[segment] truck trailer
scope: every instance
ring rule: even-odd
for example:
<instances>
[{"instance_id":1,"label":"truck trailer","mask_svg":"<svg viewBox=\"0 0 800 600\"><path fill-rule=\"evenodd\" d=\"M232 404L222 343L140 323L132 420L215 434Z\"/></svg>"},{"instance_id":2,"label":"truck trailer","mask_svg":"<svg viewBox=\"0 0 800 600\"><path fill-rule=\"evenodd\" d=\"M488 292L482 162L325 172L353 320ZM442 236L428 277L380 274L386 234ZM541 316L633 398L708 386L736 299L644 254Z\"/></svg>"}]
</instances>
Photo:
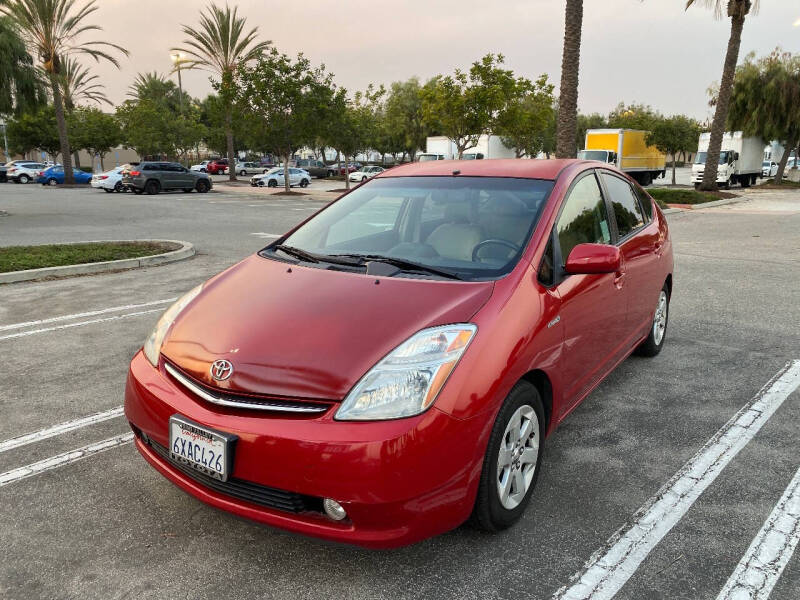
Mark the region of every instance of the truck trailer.
<instances>
[{"instance_id":1,"label":"truck trailer","mask_svg":"<svg viewBox=\"0 0 800 600\"><path fill-rule=\"evenodd\" d=\"M462 160L507 158L517 158L514 150L504 145L500 136L484 134L480 136L476 145L465 150L462 156ZM458 159L458 152L455 144L448 138L444 136L429 136L426 141L426 152L417 154L417 161L438 160L451 160Z\"/></svg>"},{"instance_id":2,"label":"truck trailer","mask_svg":"<svg viewBox=\"0 0 800 600\"><path fill-rule=\"evenodd\" d=\"M595 129L586 131L585 150L578 152L578 158L586 160L595 160L613 165L628 174L643 186L649 185L655 179L665 176L666 168L666 155L653 146L647 145L645 140L649 132L645 131L628 129Z\"/></svg>"},{"instance_id":3,"label":"truck trailer","mask_svg":"<svg viewBox=\"0 0 800 600\"><path fill-rule=\"evenodd\" d=\"M723 136L717 174L717 184L726 189L738 183L743 187L748 187L756 183L757 179L762 176L765 143L760 137L745 137L741 131L735 132L726 132ZM697 189L702 182L710 139L710 132L701 133L698 144L698 151L692 169L692 182Z\"/></svg>"}]
</instances>

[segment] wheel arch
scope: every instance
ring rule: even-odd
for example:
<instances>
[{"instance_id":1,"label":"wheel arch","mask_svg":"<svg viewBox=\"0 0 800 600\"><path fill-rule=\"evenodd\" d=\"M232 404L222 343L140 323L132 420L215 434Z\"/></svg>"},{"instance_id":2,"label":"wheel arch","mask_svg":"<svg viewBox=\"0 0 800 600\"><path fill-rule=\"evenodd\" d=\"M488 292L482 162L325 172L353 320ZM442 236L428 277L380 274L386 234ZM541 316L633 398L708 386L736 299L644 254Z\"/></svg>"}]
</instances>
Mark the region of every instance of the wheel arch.
<instances>
[{"instance_id":1,"label":"wheel arch","mask_svg":"<svg viewBox=\"0 0 800 600\"><path fill-rule=\"evenodd\" d=\"M665 281L665 284L667 287L668 296L671 298L672 292L672 288L673 280L672 273L669 273Z\"/></svg>"},{"instance_id":2,"label":"wheel arch","mask_svg":"<svg viewBox=\"0 0 800 600\"><path fill-rule=\"evenodd\" d=\"M552 384L547 374L543 371L539 369L530 370L519 379L522 381L526 381L535 386L541 397L545 412L545 430L548 434L552 420L553 400L553 393Z\"/></svg>"}]
</instances>

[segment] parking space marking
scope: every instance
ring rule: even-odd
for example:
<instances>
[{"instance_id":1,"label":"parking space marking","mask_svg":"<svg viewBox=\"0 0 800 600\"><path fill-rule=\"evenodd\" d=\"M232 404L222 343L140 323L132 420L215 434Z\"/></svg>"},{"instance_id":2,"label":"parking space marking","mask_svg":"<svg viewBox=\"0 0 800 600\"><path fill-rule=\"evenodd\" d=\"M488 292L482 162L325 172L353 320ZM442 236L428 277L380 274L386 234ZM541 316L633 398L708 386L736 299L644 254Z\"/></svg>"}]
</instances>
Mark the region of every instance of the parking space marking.
<instances>
[{"instance_id":1,"label":"parking space marking","mask_svg":"<svg viewBox=\"0 0 800 600\"><path fill-rule=\"evenodd\" d=\"M610 599L619 591L661 539L678 523L697 499L727 465L747 444L782 404L800 385L800 359L788 364L743 407L651 498L635 513L630 524L623 525L589 560L580 571L571 578L574 583L559 589L553 597L559 600L590 600Z\"/></svg>"},{"instance_id":2,"label":"parking space marking","mask_svg":"<svg viewBox=\"0 0 800 600\"><path fill-rule=\"evenodd\" d=\"M121 416L123 413L123 407L119 406L109 410L100 412L84 417L54 425L37 431L0 442L0 453L5 452L26 445L40 441L87 426Z\"/></svg>"},{"instance_id":3,"label":"parking space marking","mask_svg":"<svg viewBox=\"0 0 800 600\"><path fill-rule=\"evenodd\" d=\"M101 452L114 448L132 441L133 432L123 434L73 450L9 471L0 474L0 487L10 484L46 471L70 464Z\"/></svg>"},{"instance_id":4,"label":"parking space marking","mask_svg":"<svg viewBox=\"0 0 800 600\"><path fill-rule=\"evenodd\" d=\"M740 598L763 600L768 598L800 541L800 470L799 468L785 491L718 596L716 600L734 600Z\"/></svg>"},{"instance_id":5,"label":"parking space marking","mask_svg":"<svg viewBox=\"0 0 800 600\"><path fill-rule=\"evenodd\" d=\"M55 326L30 330L2 336L0 336L0 341L29 336L42 333L59 330L72 328L86 325L116 320L153 313L162 312L162 308L157 308L149 310L140 311L107 317Z\"/></svg>"},{"instance_id":6,"label":"parking space marking","mask_svg":"<svg viewBox=\"0 0 800 600\"><path fill-rule=\"evenodd\" d=\"M0 331L23 328L87 317L133 309L151 306L155 306L173 302L178 299L176 297L142 303L119 306L79 313L13 324L0 326Z\"/></svg>"}]
</instances>

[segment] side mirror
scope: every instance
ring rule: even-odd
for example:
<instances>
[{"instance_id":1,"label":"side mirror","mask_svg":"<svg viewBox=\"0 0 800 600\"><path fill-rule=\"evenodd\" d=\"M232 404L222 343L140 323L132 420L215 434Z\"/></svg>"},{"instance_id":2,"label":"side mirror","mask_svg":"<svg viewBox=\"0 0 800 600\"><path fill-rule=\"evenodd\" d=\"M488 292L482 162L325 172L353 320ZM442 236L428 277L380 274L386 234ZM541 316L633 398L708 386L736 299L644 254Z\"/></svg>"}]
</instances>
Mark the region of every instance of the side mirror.
<instances>
[{"instance_id":1,"label":"side mirror","mask_svg":"<svg viewBox=\"0 0 800 600\"><path fill-rule=\"evenodd\" d=\"M740 160L739 159L739 154L738 152L734 152L733 156L733 160L736 161Z\"/></svg>"},{"instance_id":2,"label":"side mirror","mask_svg":"<svg viewBox=\"0 0 800 600\"><path fill-rule=\"evenodd\" d=\"M611 273L619 271L621 264L621 255L618 247L604 244L584 243L575 246L570 253L565 264L565 271L570 274L592 274Z\"/></svg>"}]
</instances>

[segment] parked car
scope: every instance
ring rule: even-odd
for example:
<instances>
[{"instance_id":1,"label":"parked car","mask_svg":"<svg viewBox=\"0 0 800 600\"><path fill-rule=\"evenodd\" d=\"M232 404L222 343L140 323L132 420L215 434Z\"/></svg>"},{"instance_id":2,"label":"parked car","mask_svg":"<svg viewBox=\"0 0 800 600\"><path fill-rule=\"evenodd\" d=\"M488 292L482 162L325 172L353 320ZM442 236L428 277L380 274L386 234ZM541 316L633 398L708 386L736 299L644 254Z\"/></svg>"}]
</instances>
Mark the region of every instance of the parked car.
<instances>
[{"instance_id":1,"label":"parked car","mask_svg":"<svg viewBox=\"0 0 800 600\"><path fill-rule=\"evenodd\" d=\"M255 162L237 162L235 168L237 173L243 176L248 174L259 173L263 173L265 169Z\"/></svg>"},{"instance_id":2,"label":"parked car","mask_svg":"<svg viewBox=\"0 0 800 600\"><path fill-rule=\"evenodd\" d=\"M205 160L201 162L201 163L190 166L190 170L204 173L207 172L207 166L209 162L212 162L209 160Z\"/></svg>"},{"instance_id":3,"label":"parked car","mask_svg":"<svg viewBox=\"0 0 800 600\"><path fill-rule=\"evenodd\" d=\"M122 192L126 191L126 187L122 183L122 172L127 169L131 169L132 165L126 164L114 168L108 171L92 176L90 184L92 188L101 189L108 193L115 192Z\"/></svg>"},{"instance_id":4,"label":"parked car","mask_svg":"<svg viewBox=\"0 0 800 600\"><path fill-rule=\"evenodd\" d=\"M7 167L4 165L0 165L0 183L6 182L7 180Z\"/></svg>"},{"instance_id":5,"label":"parked car","mask_svg":"<svg viewBox=\"0 0 800 600\"><path fill-rule=\"evenodd\" d=\"M349 174L349 181L365 181L370 178L384 171L385 169L379 166L367 166L360 169Z\"/></svg>"},{"instance_id":6,"label":"parked car","mask_svg":"<svg viewBox=\"0 0 800 600\"><path fill-rule=\"evenodd\" d=\"M213 175L218 174L226 174L228 167L228 163L227 159L216 159L212 160L206 164L206 172Z\"/></svg>"},{"instance_id":7,"label":"parked car","mask_svg":"<svg viewBox=\"0 0 800 600\"><path fill-rule=\"evenodd\" d=\"M313 177L324 178L329 176L332 172L324 162L316 159L303 159L295 161L294 166L305 170Z\"/></svg>"},{"instance_id":8,"label":"parked car","mask_svg":"<svg viewBox=\"0 0 800 600\"><path fill-rule=\"evenodd\" d=\"M762 177L773 177L777 174L778 164L773 161L762 161Z\"/></svg>"},{"instance_id":9,"label":"parked car","mask_svg":"<svg viewBox=\"0 0 800 600\"><path fill-rule=\"evenodd\" d=\"M20 183L25 184L37 179L41 171L47 168L45 164L31 161L25 162L14 161L14 164L7 166L7 178L15 183Z\"/></svg>"},{"instance_id":10,"label":"parked car","mask_svg":"<svg viewBox=\"0 0 800 600\"><path fill-rule=\"evenodd\" d=\"M65 180L65 175L63 165L54 165L43 170L37 173L37 182L46 185L51 185L64 184ZM91 174L79 169L73 169L73 173L74 183L81 184L89 183L92 178Z\"/></svg>"},{"instance_id":11,"label":"parked car","mask_svg":"<svg viewBox=\"0 0 800 600\"><path fill-rule=\"evenodd\" d=\"M545 438L629 353L656 356L665 344L673 267L672 245L665 217L648 194L615 166L574 160L433 161L400 166L353 189L262 250L187 293L166 311L129 366L124 408L140 453L163 475L201 501L244 517L311 536L377 548L405 545L450 530L470 518L488 532L508 528L522 517L540 475ZM661 367L628 362L626 378Z\"/></svg>"},{"instance_id":12,"label":"parked car","mask_svg":"<svg viewBox=\"0 0 800 600\"><path fill-rule=\"evenodd\" d=\"M253 176L250 180L251 186L264 187L273 187L284 186L284 167L275 167L260 175ZM307 171L301 169L289 167L290 187L299 186L305 188L310 184L311 176Z\"/></svg>"},{"instance_id":13,"label":"parked car","mask_svg":"<svg viewBox=\"0 0 800 600\"><path fill-rule=\"evenodd\" d=\"M193 190L202 193L208 192L213 186L208 174L189 170L178 163L142 161L138 166L122 170L122 184L137 194L145 192L150 195L157 194L162 191L176 190L180 189L187 193Z\"/></svg>"}]
</instances>

